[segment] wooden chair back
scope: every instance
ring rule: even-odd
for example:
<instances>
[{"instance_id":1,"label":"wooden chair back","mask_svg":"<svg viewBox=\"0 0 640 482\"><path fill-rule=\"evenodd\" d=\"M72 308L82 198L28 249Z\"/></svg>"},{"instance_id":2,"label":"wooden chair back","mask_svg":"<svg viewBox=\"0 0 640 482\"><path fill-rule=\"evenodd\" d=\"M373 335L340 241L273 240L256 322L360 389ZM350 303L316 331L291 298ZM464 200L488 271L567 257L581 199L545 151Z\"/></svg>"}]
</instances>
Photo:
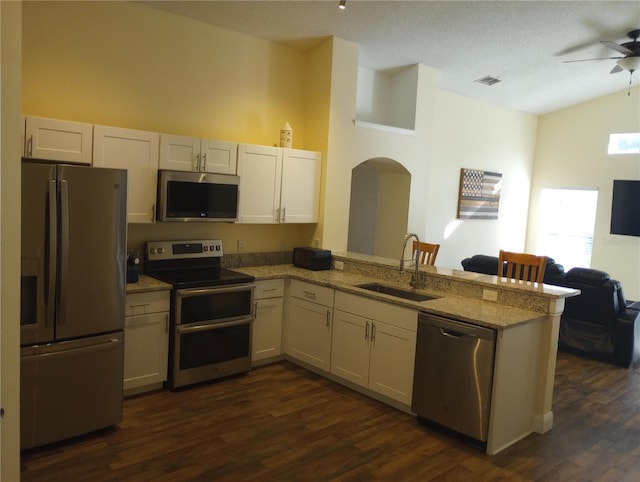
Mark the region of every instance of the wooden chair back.
<instances>
[{"instance_id":1,"label":"wooden chair back","mask_svg":"<svg viewBox=\"0 0 640 482\"><path fill-rule=\"evenodd\" d=\"M542 283L546 268L547 260L547 256L540 256L524 253L517 253L500 250L499 254L498 269L498 275L513 279L534 282Z\"/></svg>"},{"instance_id":2,"label":"wooden chair back","mask_svg":"<svg viewBox=\"0 0 640 482\"><path fill-rule=\"evenodd\" d=\"M424 242L420 242L420 264L429 265L434 265L438 252L440 245L438 244L433 244ZM415 241L413 241L412 259L415 260L418 243Z\"/></svg>"}]
</instances>

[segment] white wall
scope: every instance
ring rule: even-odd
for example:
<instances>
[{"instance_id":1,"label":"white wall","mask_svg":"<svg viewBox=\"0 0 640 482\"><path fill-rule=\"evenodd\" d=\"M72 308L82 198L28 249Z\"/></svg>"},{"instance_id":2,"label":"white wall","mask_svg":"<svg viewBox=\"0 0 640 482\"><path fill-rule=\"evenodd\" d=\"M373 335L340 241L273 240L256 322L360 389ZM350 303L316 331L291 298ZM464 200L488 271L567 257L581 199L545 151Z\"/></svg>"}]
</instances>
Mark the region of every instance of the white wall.
<instances>
[{"instance_id":1,"label":"white wall","mask_svg":"<svg viewBox=\"0 0 640 482\"><path fill-rule=\"evenodd\" d=\"M410 192L410 175L405 172L383 172L378 175L377 216L378 221L376 225L375 238L375 256L400 259L402 242L407 231L407 227Z\"/></svg>"},{"instance_id":2,"label":"white wall","mask_svg":"<svg viewBox=\"0 0 640 482\"><path fill-rule=\"evenodd\" d=\"M427 241L441 244L436 264L440 266L461 269L462 258L476 254L497 255L500 248L518 251L524 250L530 183L533 166L537 120L536 116L521 113L440 90L437 95L436 108L432 115L436 118L431 169L426 187L429 193L427 220ZM498 220L456 220L460 168L465 168L502 173L502 187Z\"/></svg>"},{"instance_id":3,"label":"white wall","mask_svg":"<svg viewBox=\"0 0 640 482\"><path fill-rule=\"evenodd\" d=\"M353 110L356 104L357 46L335 38L330 128L326 185L328 193L324 208L332 217L325 222L324 247L338 251L346 250L350 180L352 167L368 159L382 157L395 160L407 169L411 176L411 185L407 231L417 233L421 240L442 244L436 265L444 267L461 268L460 262L464 257L476 254L497 254L500 248L524 250L530 184L532 172L537 122L536 116L521 113L464 97L438 89L439 74L437 70L421 65L417 66L417 93L415 133L404 133L353 126ZM502 173L504 183L498 221L456 220L459 177L461 167Z\"/></svg>"},{"instance_id":4,"label":"white wall","mask_svg":"<svg viewBox=\"0 0 640 482\"><path fill-rule=\"evenodd\" d=\"M626 298L640 300L640 238L609 234L613 179L640 179L640 154L607 155L609 133L640 132L640 87L634 87L628 96L625 90L548 114L540 117L539 122L527 241L527 250L532 252L536 250L538 211L541 189L546 188L597 188L599 192L593 246L592 267L608 272L612 278L621 280Z\"/></svg>"},{"instance_id":5,"label":"white wall","mask_svg":"<svg viewBox=\"0 0 640 482\"><path fill-rule=\"evenodd\" d=\"M20 479L19 448L20 408L19 403L20 366L19 353L20 328L19 324L20 308L20 197L21 113L21 31L22 19L20 2L0 2L0 107L0 218L2 222L0 229L0 378L0 404L6 413L0 424L0 481L16 481Z\"/></svg>"}]
</instances>

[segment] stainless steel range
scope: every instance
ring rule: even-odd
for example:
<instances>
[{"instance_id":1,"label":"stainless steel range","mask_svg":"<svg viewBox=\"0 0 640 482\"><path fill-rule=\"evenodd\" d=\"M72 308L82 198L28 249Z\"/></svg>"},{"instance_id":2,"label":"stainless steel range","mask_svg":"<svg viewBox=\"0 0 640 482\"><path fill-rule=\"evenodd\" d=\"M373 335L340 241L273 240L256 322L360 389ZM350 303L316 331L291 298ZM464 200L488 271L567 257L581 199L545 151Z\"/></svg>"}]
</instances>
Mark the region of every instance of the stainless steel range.
<instances>
[{"instance_id":1,"label":"stainless steel range","mask_svg":"<svg viewBox=\"0 0 640 482\"><path fill-rule=\"evenodd\" d=\"M145 274L172 284L168 387L175 388L248 371L251 366L251 345L252 323L255 317L254 302L254 277L222 268L221 263L223 252L221 239L203 240L147 242L145 248Z\"/></svg>"}]
</instances>

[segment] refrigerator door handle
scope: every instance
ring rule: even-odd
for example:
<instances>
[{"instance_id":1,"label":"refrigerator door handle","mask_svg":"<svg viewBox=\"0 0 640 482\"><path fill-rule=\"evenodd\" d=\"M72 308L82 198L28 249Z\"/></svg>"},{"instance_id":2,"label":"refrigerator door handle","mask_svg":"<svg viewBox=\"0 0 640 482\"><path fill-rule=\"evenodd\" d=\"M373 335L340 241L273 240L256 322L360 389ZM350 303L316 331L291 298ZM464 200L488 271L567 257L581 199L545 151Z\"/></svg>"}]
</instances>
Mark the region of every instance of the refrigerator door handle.
<instances>
[{"instance_id":1,"label":"refrigerator door handle","mask_svg":"<svg viewBox=\"0 0 640 482\"><path fill-rule=\"evenodd\" d=\"M58 224L57 213L57 187L55 178L48 181L49 224L49 231L48 274L47 287L45 295L46 311L45 324L49 326L53 326L54 322L56 299L56 293L55 288L56 284L57 262L57 229Z\"/></svg>"},{"instance_id":2,"label":"refrigerator door handle","mask_svg":"<svg viewBox=\"0 0 640 482\"><path fill-rule=\"evenodd\" d=\"M59 180L60 190L60 266L59 305L59 315L56 322L60 325L63 324L66 318L67 298L66 287L68 282L69 256L69 208L68 181L64 179Z\"/></svg>"}]
</instances>

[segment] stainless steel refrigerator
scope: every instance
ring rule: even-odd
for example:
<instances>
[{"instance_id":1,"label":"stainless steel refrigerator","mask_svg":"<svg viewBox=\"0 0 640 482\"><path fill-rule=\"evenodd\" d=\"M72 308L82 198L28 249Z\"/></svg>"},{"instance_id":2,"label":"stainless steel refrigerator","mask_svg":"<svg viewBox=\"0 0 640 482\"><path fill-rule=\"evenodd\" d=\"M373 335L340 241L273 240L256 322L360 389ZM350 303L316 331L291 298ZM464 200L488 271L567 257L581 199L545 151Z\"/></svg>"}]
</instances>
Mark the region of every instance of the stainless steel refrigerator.
<instances>
[{"instance_id":1,"label":"stainless steel refrigerator","mask_svg":"<svg viewBox=\"0 0 640 482\"><path fill-rule=\"evenodd\" d=\"M124 349L124 320L126 265L126 210L127 170L97 168L22 160L21 339L21 450L61 440L116 424L122 419Z\"/></svg>"}]
</instances>

